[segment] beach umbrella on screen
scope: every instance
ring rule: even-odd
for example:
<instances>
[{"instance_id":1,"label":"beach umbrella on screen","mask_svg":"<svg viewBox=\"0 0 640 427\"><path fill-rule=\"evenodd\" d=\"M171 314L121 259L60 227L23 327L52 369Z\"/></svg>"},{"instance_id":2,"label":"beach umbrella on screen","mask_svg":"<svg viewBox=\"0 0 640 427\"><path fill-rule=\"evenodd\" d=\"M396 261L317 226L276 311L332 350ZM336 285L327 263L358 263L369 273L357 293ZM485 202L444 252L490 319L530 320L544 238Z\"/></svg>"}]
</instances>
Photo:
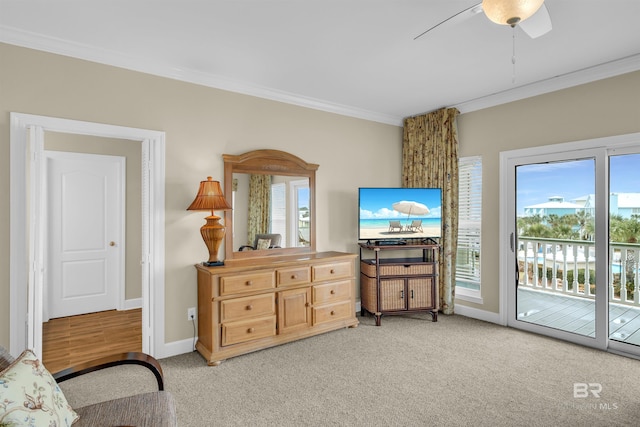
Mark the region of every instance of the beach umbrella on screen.
<instances>
[{"instance_id":1,"label":"beach umbrella on screen","mask_svg":"<svg viewBox=\"0 0 640 427\"><path fill-rule=\"evenodd\" d=\"M413 201L400 201L392 204L392 208L396 211L407 214L407 219L409 219L411 215L426 215L430 213L429 208L425 205L421 203Z\"/></svg>"}]
</instances>

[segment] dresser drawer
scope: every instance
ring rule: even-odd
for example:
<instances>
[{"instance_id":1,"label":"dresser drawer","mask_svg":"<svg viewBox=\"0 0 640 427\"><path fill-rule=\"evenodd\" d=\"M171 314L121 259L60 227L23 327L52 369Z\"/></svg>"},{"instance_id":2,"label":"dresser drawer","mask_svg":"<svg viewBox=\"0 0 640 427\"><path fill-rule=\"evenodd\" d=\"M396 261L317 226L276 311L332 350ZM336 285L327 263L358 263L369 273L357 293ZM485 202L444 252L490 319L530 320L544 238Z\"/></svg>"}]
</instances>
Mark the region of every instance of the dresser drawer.
<instances>
[{"instance_id":1,"label":"dresser drawer","mask_svg":"<svg viewBox=\"0 0 640 427\"><path fill-rule=\"evenodd\" d=\"M220 278L220 295L228 295L247 292L251 292L275 288L275 280L273 272L269 271L270 272L255 273L223 277Z\"/></svg>"},{"instance_id":2,"label":"dresser drawer","mask_svg":"<svg viewBox=\"0 0 640 427\"><path fill-rule=\"evenodd\" d=\"M221 321L226 322L245 319L271 315L275 315L275 293L233 299L220 302Z\"/></svg>"},{"instance_id":3,"label":"dresser drawer","mask_svg":"<svg viewBox=\"0 0 640 427\"><path fill-rule=\"evenodd\" d=\"M353 262L337 262L335 263L312 266L312 279L314 282L337 279L340 278L347 278L353 276Z\"/></svg>"},{"instance_id":4,"label":"dresser drawer","mask_svg":"<svg viewBox=\"0 0 640 427\"><path fill-rule=\"evenodd\" d=\"M312 304L320 304L341 301L346 299L350 299L352 284L351 280L341 281L312 286Z\"/></svg>"},{"instance_id":5,"label":"dresser drawer","mask_svg":"<svg viewBox=\"0 0 640 427\"><path fill-rule=\"evenodd\" d=\"M310 282L310 269L307 265L303 267L298 267L282 269L278 269L276 273L278 286L282 286L299 284L308 283Z\"/></svg>"},{"instance_id":6,"label":"dresser drawer","mask_svg":"<svg viewBox=\"0 0 640 427\"><path fill-rule=\"evenodd\" d=\"M349 318L353 316L355 312L355 307L353 307L350 300L342 302L336 303L313 308L313 324L316 325L324 323L331 322L336 320Z\"/></svg>"},{"instance_id":7,"label":"dresser drawer","mask_svg":"<svg viewBox=\"0 0 640 427\"><path fill-rule=\"evenodd\" d=\"M222 338L221 343L223 346L235 344L276 335L276 315L248 320L232 322L222 324Z\"/></svg>"}]
</instances>

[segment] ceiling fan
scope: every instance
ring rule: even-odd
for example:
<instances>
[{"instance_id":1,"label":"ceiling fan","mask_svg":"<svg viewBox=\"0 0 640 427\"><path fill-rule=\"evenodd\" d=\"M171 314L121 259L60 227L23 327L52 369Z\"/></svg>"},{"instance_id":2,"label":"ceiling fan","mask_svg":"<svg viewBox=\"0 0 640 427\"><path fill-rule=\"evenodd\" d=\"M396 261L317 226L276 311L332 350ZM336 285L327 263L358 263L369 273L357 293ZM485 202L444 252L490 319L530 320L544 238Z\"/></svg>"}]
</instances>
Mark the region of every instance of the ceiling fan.
<instances>
[{"instance_id":1,"label":"ceiling fan","mask_svg":"<svg viewBox=\"0 0 640 427\"><path fill-rule=\"evenodd\" d=\"M416 36L414 40L418 39L433 30L444 25L450 26L467 20L477 15L484 13L489 19L498 24L505 25L509 25L512 27L519 26L530 38L537 38L551 31L552 27L550 16L543 0L483 0L482 2L465 9L442 21Z\"/></svg>"}]
</instances>

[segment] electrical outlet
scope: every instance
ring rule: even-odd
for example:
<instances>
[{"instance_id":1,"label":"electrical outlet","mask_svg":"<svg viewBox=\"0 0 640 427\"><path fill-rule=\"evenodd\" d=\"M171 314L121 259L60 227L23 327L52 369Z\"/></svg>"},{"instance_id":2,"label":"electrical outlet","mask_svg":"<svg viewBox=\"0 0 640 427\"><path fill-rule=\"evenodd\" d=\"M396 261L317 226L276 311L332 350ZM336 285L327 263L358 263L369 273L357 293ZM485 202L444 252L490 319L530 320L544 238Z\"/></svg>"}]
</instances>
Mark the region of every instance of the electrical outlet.
<instances>
[{"instance_id":1,"label":"electrical outlet","mask_svg":"<svg viewBox=\"0 0 640 427\"><path fill-rule=\"evenodd\" d=\"M188 308L188 319L187 319L188 321L195 320L196 316L196 308L194 307L190 307L192 308Z\"/></svg>"}]
</instances>

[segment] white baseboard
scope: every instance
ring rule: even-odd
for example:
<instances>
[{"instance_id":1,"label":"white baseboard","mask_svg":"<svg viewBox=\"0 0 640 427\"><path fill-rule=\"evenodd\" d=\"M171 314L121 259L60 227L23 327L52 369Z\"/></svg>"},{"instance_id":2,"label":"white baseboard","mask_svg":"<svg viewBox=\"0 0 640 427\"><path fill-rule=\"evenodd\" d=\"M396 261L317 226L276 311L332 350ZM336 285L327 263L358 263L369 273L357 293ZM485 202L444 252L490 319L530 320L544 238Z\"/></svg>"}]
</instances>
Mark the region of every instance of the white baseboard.
<instances>
[{"instance_id":1,"label":"white baseboard","mask_svg":"<svg viewBox=\"0 0 640 427\"><path fill-rule=\"evenodd\" d=\"M456 305L454 310L456 314L462 315L468 317L493 323L498 324L502 324L499 313L490 312L470 307L460 305Z\"/></svg>"},{"instance_id":2,"label":"white baseboard","mask_svg":"<svg viewBox=\"0 0 640 427\"><path fill-rule=\"evenodd\" d=\"M137 299L132 299L124 300L123 305L123 310L129 310L133 309L142 308L142 298L135 298Z\"/></svg>"},{"instance_id":3,"label":"white baseboard","mask_svg":"<svg viewBox=\"0 0 640 427\"><path fill-rule=\"evenodd\" d=\"M161 347L160 355L159 353L154 356L158 359L166 358L192 352L194 349L194 339L192 338L166 343Z\"/></svg>"}]
</instances>

